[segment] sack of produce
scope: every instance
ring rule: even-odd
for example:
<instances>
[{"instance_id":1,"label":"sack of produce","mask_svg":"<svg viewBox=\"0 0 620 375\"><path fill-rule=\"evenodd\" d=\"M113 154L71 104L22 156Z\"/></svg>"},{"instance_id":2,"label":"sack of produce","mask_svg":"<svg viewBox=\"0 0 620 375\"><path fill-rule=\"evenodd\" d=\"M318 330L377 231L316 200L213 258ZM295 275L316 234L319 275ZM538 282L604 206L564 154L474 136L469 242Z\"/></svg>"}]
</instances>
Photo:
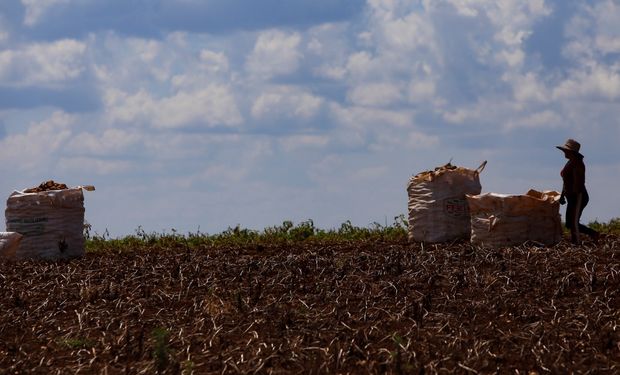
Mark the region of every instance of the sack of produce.
<instances>
[{"instance_id":1,"label":"sack of produce","mask_svg":"<svg viewBox=\"0 0 620 375\"><path fill-rule=\"evenodd\" d=\"M0 232L0 259L9 259L14 258L19 246L22 236L21 234L13 232Z\"/></svg>"},{"instance_id":2,"label":"sack of produce","mask_svg":"<svg viewBox=\"0 0 620 375\"><path fill-rule=\"evenodd\" d=\"M12 254L6 256L15 260L32 259L58 259L78 257L84 255L84 205L83 190L93 191L95 187L89 186L81 186L69 189L65 184L59 184L52 181L47 181L38 187L14 192L8 198L5 213L7 231L16 232L23 236L17 250Z\"/></svg>"},{"instance_id":3,"label":"sack of produce","mask_svg":"<svg viewBox=\"0 0 620 375\"><path fill-rule=\"evenodd\" d=\"M409 199L408 205L409 240L433 243L450 241L460 239L469 239L471 229L466 194L480 194L481 190L479 175L486 165L486 160L475 170L454 166L450 163L436 168L432 171L426 171L411 177L407 189Z\"/></svg>"},{"instance_id":4,"label":"sack of produce","mask_svg":"<svg viewBox=\"0 0 620 375\"><path fill-rule=\"evenodd\" d=\"M524 195L506 195L498 194L468 195L467 199L471 216L471 243L488 247L495 247L520 245L528 241L544 245L552 245L558 243L562 237L561 219L559 209L559 193L554 191L539 192L535 190L531 190Z\"/></svg>"}]
</instances>

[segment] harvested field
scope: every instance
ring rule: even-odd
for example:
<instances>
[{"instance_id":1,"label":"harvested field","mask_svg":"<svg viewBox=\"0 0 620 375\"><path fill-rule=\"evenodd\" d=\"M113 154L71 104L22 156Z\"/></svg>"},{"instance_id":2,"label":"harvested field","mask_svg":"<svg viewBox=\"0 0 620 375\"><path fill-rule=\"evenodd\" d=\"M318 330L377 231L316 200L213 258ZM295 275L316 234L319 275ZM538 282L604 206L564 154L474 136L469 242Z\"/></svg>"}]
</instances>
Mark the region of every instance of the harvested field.
<instances>
[{"instance_id":1,"label":"harvested field","mask_svg":"<svg viewBox=\"0 0 620 375\"><path fill-rule=\"evenodd\" d=\"M462 244L422 247L401 241L383 242L364 241L340 242L301 241L287 244L240 246L189 246L181 240L171 244L136 245L131 251L107 248L71 262L0 264L0 374L27 373L198 373L496 373L619 373L620 369L620 239L609 236L597 246L572 247L564 242L552 248L520 247L489 251Z\"/></svg>"}]
</instances>

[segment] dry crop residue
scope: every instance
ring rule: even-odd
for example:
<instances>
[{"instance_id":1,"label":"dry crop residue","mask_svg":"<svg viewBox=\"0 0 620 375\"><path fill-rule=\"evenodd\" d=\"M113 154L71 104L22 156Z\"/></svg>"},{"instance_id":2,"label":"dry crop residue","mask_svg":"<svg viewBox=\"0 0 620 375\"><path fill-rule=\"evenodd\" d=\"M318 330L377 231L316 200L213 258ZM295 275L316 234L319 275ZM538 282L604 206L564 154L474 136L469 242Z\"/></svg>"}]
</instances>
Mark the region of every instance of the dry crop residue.
<instances>
[{"instance_id":1,"label":"dry crop residue","mask_svg":"<svg viewBox=\"0 0 620 375\"><path fill-rule=\"evenodd\" d=\"M384 373L489 373L502 372L571 373L617 373L620 369L620 239L610 236L597 246L571 247L564 242L552 248L520 247L497 250L478 249L465 244L426 247L401 243L354 242L339 244L308 243L241 248L185 248L182 241L171 248L144 247L123 253L110 249L71 262L0 264L0 373L169 373Z\"/></svg>"}]
</instances>

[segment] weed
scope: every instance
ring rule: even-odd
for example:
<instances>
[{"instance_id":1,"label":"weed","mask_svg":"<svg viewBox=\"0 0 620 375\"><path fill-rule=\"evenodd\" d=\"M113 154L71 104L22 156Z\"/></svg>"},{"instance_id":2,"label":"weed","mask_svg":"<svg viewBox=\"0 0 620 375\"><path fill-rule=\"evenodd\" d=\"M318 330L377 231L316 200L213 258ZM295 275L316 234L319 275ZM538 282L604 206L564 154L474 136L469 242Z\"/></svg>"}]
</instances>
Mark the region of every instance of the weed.
<instances>
[{"instance_id":1,"label":"weed","mask_svg":"<svg viewBox=\"0 0 620 375\"><path fill-rule=\"evenodd\" d=\"M152 335L154 341L153 352L153 358L155 363L155 367L158 373L162 372L168 367L169 361L169 352L168 343L169 333L166 329L162 328L157 328L153 330Z\"/></svg>"},{"instance_id":2,"label":"weed","mask_svg":"<svg viewBox=\"0 0 620 375\"><path fill-rule=\"evenodd\" d=\"M57 341L59 345L72 349L79 349L90 348L95 346L94 342L85 338L62 338Z\"/></svg>"},{"instance_id":3,"label":"weed","mask_svg":"<svg viewBox=\"0 0 620 375\"><path fill-rule=\"evenodd\" d=\"M188 375L193 374L195 370L194 371L195 366L194 362L190 360L189 360L182 362L182 370L181 374L183 375L187 374Z\"/></svg>"},{"instance_id":4,"label":"weed","mask_svg":"<svg viewBox=\"0 0 620 375\"><path fill-rule=\"evenodd\" d=\"M263 248L270 245L289 244L304 242L319 243L331 243L335 244L361 240L373 242L394 241L404 241L407 237L407 228L404 215L396 216L392 225L382 225L378 223L374 223L367 227L354 226L349 220L341 224L339 228L326 230L317 228L311 218L296 225L290 220L283 221L281 225L272 226L260 231L243 228L239 225L231 227L220 233L211 235L202 232L190 233L183 235L173 229L171 234L148 233L142 227L138 227L133 235L117 239L95 235L86 237L86 251L98 251L112 248L117 251L132 250L148 247L177 248L181 242L186 249L205 247L234 246L256 246L256 248Z\"/></svg>"},{"instance_id":5,"label":"weed","mask_svg":"<svg viewBox=\"0 0 620 375\"><path fill-rule=\"evenodd\" d=\"M607 223L603 223L596 221L590 222L589 226L594 229L602 233L616 235L620 235L620 218L613 218Z\"/></svg>"}]
</instances>

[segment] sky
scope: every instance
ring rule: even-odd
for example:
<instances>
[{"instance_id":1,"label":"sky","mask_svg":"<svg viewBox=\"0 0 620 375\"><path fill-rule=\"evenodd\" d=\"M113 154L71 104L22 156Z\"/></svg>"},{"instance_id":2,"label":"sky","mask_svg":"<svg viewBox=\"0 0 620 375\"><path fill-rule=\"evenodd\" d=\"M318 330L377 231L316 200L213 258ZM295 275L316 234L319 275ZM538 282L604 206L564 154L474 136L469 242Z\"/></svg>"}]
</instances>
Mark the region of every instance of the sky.
<instances>
[{"instance_id":1,"label":"sky","mask_svg":"<svg viewBox=\"0 0 620 375\"><path fill-rule=\"evenodd\" d=\"M556 147L572 137L582 143L590 201L581 221L605 221L620 216L620 153L620 0L16 0L0 0L0 190L7 198L13 191L35 186L49 178L72 186L93 184L97 190L85 193L86 218L95 233L116 237L130 235L140 228L148 232L215 233L237 225L258 230L290 220L296 223L310 219L320 228L336 228L349 219L354 225L391 224L396 216L407 213L406 185L411 175L449 162L473 169L486 159L489 163L481 175L482 192L522 194L530 190L561 190L560 172L566 160Z\"/></svg>"}]
</instances>

